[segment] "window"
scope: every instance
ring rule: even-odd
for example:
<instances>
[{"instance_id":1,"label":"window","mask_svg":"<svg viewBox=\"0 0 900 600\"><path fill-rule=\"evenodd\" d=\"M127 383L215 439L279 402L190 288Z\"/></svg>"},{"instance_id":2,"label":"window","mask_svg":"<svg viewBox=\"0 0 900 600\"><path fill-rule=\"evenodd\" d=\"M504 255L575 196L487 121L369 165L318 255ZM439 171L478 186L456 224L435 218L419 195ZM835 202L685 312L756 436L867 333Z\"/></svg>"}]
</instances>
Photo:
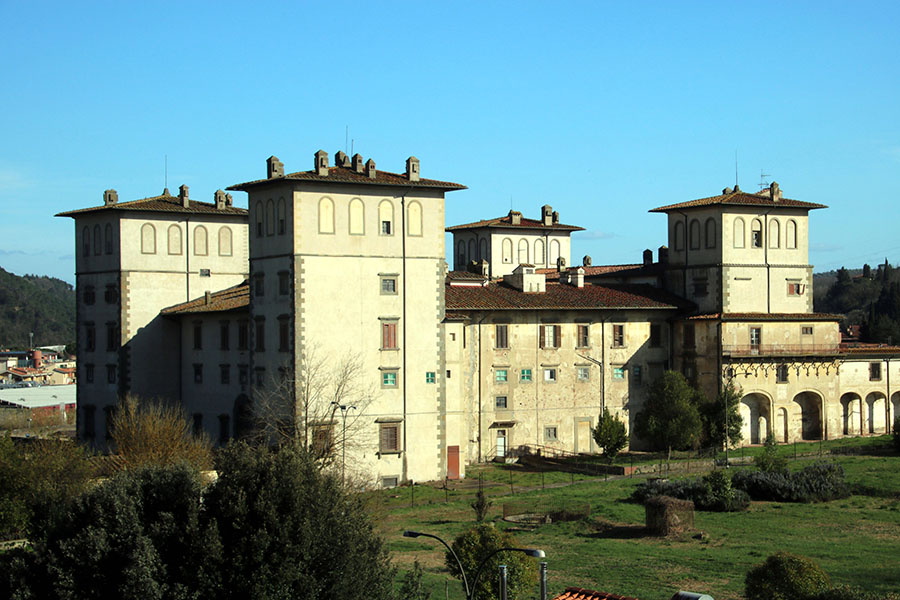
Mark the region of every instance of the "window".
<instances>
[{"instance_id":1,"label":"window","mask_svg":"<svg viewBox=\"0 0 900 600\"><path fill-rule=\"evenodd\" d=\"M880 381L882 377L881 376L881 362L873 362L869 364L869 379L872 381Z\"/></svg>"},{"instance_id":2,"label":"window","mask_svg":"<svg viewBox=\"0 0 900 600\"><path fill-rule=\"evenodd\" d=\"M552 442L558 441L558 430L556 426L548 426L544 428L544 435L545 441Z\"/></svg>"},{"instance_id":3,"label":"window","mask_svg":"<svg viewBox=\"0 0 900 600\"><path fill-rule=\"evenodd\" d=\"M232 256L232 233L230 227L224 226L219 229L218 236L218 252L220 256Z\"/></svg>"},{"instance_id":4,"label":"window","mask_svg":"<svg viewBox=\"0 0 900 600\"><path fill-rule=\"evenodd\" d=\"M555 383L557 380L557 368L544 368L544 381L547 383Z\"/></svg>"},{"instance_id":5,"label":"window","mask_svg":"<svg viewBox=\"0 0 900 600\"><path fill-rule=\"evenodd\" d=\"M577 380L584 382L590 380L590 368L587 366L577 366Z\"/></svg>"},{"instance_id":6,"label":"window","mask_svg":"<svg viewBox=\"0 0 900 600\"><path fill-rule=\"evenodd\" d=\"M642 382L642 370L641 366L634 366L631 368L632 374L632 378L635 384L640 385Z\"/></svg>"},{"instance_id":7,"label":"window","mask_svg":"<svg viewBox=\"0 0 900 600\"><path fill-rule=\"evenodd\" d=\"M509 347L508 342L508 325L504 324L496 324L495 327L495 348L500 349L506 349Z\"/></svg>"},{"instance_id":8,"label":"window","mask_svg":"<svg viewBox=\"0 0 900 600\"><path fill-rule=\"evenodd\" d=\"M751 244L750 244L752 248L763 248L762 229L762 222L758 219L754 219L751 226Z\"/></svg>"},{"instance_id":9,"label":"window","mask_svg":"<svg viewBox=\"0 0 900 600\"><path fill-rule=\"evenodd\" d=\"M507 396L495 396L495 408L504 409L508 408L507 403Z\"/></svg>"},{"instance_id":10,"label":"window","mask_svg":"<svg viewBox=\"0 0 900 600\"><path fill-rule=\"evenodd\" d=\"M379 205L380 234L388 236L393 234L393 204L387 200L383 200Z\"/></svg>"},{"instance_id":11,"label":"window","mask_svg":"<svg viewBox=\"0 0 900 600\"><path fill-rule=\"evenodd\" d=\"M93 352L96 348L96 331L95 327L93 323L89 322L85 324L85 350L89 352Z\"/></svg>"},{"instance_id":12,"label":"window","mask_svg":"<svg viewBox=\"0 0 900 600\"><path fill-rule=\"evenodd\" d=\"M558 260L560 257L560 243L558 239L554 239L550 241L549 248L549 260L551 268L558 265Z\"/></svg>"},{"instance_id":13,"label":"window","mask_svg":"<svg viewBox=\"0 0 900 600\"><path fill-rule=\"evenodd\" d=\"M86 364L84 373L86 382L89 383L94 383L94 373L95 369L93 364Z\"/></svg>"},{"instance_id":14,"label":"window","mask_svg":"<svg viewBox=\"0 0 900 600\"><path fill-rule=\"evenodd\" d=\"M120 345L119 330L117 322L110 322L106 324L107 342L107 351L117 351Z\"/></svg>"},{"instance_id":15,"label":"window","mask_svg":"<svg viewBox=\"0 0 900 600\"><path fill-rule=\"evenodd\" d=\"M761 345L761 327L750 327L750 345L752 350L756 350L758 351Z\"/></svg>"},{"instance_id":16,"label":"window","mask_svg":"<svg viewBox=\"0 0 900 600\"><path fill-rule=\"evenodd\" d=\"M352 235L364 235L365 232L364 227L365 218L364 217L364 204L358 197L351 200L349 207L349 233Z\"/></svg>"},{"instance_id":17,"label":"window","mask_svg":"<svg viewBox=\"0 0 900 600\"><path fill-rule=\"evenodd\" d=\"M649 343L650 347L656 348L660 347L662 343L661 338L661 324L650 324L650 332Z\"/></svg>"},{"instance_id":18,"label":"window","mask_svg":"<svg viewBox=\"0 0 900 600\"><path fill-rule=\"evenodd\" d=\"M382 372L382 388L397 388L397 376L398 374L396 370L387 370Z\"/></svg>"},{"instance_id":19,"label":"window","mask_svg":"<svg viewBox=\"0 0 900 600\"><path fill-rule=\"evenodd\" d=\"M261 367L255 367L255 386L260 389L265 388L265 368Z\"/></svg>"},{"instance_id":20,"label":"window","mask_svg":"<svg viewBox=\"0 0 900 600\"><path fill-rule=\"evenodd\" d=\"M693 280L693 292L694 296L704 296L708 295L708 280Z\"/></svg>"},{"instance_id":21,"label":"window","mask_svg":"<svg viewBox=\"0 0 900 600\"><path fill-rule=\"evenodd\" d=\"M279 295L284 296L289 295L290 285L290 277L288 271L280 271L278 274L278 291Z\"/></svg>"},{"instance_id":22,"label":"window","mask_svg":"<svg viewBox=\"0 0 900 600\"><path fill-rule=\"evenodd\" d=\"M399 481L398 477L395 476L391 477L381 477L381 487L385 489L396 487L398 486Z\"/></svg>"},{"instance_id":23,"label":"window","mask_svg":"<svg viewBox=\"0 0 900 600\"><path fill-rule=\"evenodd\" d=\"M258 273L253 276L254 282L254 295L257 297L261 297L265 295L265 273Z\"/></svg>"},{"instance_id":24,"label":"window","mask_svg":"<svg viewBox=\"0 0 900 600\"><path fill-rule=\"evenodd\" d=\"M446 378L449 379L451 378L451 370L446 370Z\"/></svg>"},{"instance_id":25,"label":"window","mask_svg":"<svg viewBox=\"0 0 900 600\"><path fill-rule=\"evenodd\" d=\"M229 350L230 340L230 321L220 321L220 350Z\"/></svg>"},{"instance_id":26,"label":"window","mask_svg":"<svg viewBox=\"0 0 900 600\"><path fill-rule=\"evenodd\" d=\"M318 216L319 222L319 234L334 234L334 203L329 197L322 197L319 202Z\"/></svg>"},{"instance_id":27,"label":"window","mask_svg":"<svg viewBox=\"0 0 900 600\"><path fill-rule=\"evenodd\" d=\"M154 225L146 223L141 227L141 250L142 254L156 254L156 237ZM87 249L87 244L84 245Z\"/></svg>"},{"instance_id":28,"label":"window","mask_svg":"<svg viewBox=\"0 0 900 600\"><path fill-rule=\"evenodd\" d=\"M262 237L264 234L264 207L262 201L258 201L256 204L256 233L257 237Z\"/></svg>"},{"instance_id":29,"label":"window","mask_svg":"<svg viewBox=\"0 0 900 600\"><path fill-rule=\"evenodd\" d=\"M381 423L379 434L379 451L382 453L400 453L400 438L399 431L400 427L399 423Z\"/></svg>"},{"instance_id":30,"label":"window","mask_svg":"<svg viewBox=\"0 0 900 600\"><path fill-rule=\"evenodd\" d=\"M777 249L780 245L780 225L778 220L773 218L769 222L769 230L768 234L769 240L769 248Z\"/></svg>"},{"instance_id":31,"label":"window","mask_svg":"<svg viewBox=\"0 0 900 600\"><path fill-rule=\"evenodd\" d=\"M227 386L230 382L230 365L226 364L222 364L220 367L220 383Z\"/></svg>"},{"instance_id":32,"label":"window","mask_svg":"<svg viewBox=\"0 0 900 600\"><path fill-rule=\"evenodd\" d=\"M104 302L107 304L116 304L118 299L117 289L115 284L109 284L105 286L104 297Z\"/></svg>"},{"instance_id":33,"label":"window","mask_svg":"<svg viewBox=\"0 0 900 600\"><path fill-rule=\"evenodd\" d=\"M202 413L194 413L192 416L192 432L195 437L199 437L203 432L202 417Z\"/></svg>"},{"instance_id":34,"label":"window","mask_svg":"<svg viewBox=\"0 0 900 600\"><path fill-rule=\"evenodd\" d=\"M734 220L733 227L733 247L739 249L745 247L745 221L739 217Z\"/></svg>"},{"instance_id":35,"label":"window","mask_svg":"<svg viewBox=\"0 0 900 600\"><path fill-rule=\"evenodd\" d=\"M545 249L543 240L539 239L535 241L534 250L534 258L535 264L539 267L545 265Z\"/></svg>"},{"instance_id":36,"label":"window","mask_svg":"<svg viewBox=\"0 0 900 600\"><path fill-rule=\"evenodd\" d=\"M786 227L786 231L785 244L786 248L791 249L797 249L797 226L796 221L792 220L788 220Z\"/></svg>"},{"instance_id":37,"label":"window","mask_svg":"<svg viewBox=\"0 0 900 600\"><path fill-rule=\"evenodd\" d=\"M813 327L811 326L802 326L801 329L801 334L804 335L813 335Z\"/></svg>"},{"instance_id":38,"label":"window","mask_svg":"<svg viewBox=\"0 0 900 600\"><path fill-rule=\"evenodd\" d=\"M789 369L787 365L776 365L776 383L787 383L788 381Z\"/></svg>"},{"instance_id":39,"label":"window","mask_svg":"<svg viewBox=\"0 0 900 600\"><path fill-rule=\"evenodd\" d=\"M194 228L194 254L198 256L206 256L208 253L208 230L203 226L201 225Z\"/></svg>"},{"instance_id":40,"label":"window","mask_svg":"<svg viewBox=\"0 0 900 600\"><path fill-rule=\"evenodd\" d=\"M279 335L279 352L286 352L290 351L290 319L288 315L281 315L278 317Z\"/></svg>"},{"instance_id":41,"label":"window","mask_svg":"<svg viewBox=\"0 0 900 600\"><path fill-rule=\"evenodd\" d=\"M622 366L614 366L613 369L613 380L625 380L625 368Z\"/></svg>"},{"instance_id":42,"label":"window","mask_svg":"<svg viewBox=\"0 0 900 600\"><path fill-rule=\"evenodd\" d=\"M249 381L249 369L248 365L242 365L238 365L239 373L239 384L243 386L247 385Z\"/></svg>"},{"instance_id":43,"label":"window","mask_svg":"<svg viewBox=\"0 0 900 600\"><path fill-rule=\"evenodd\" d=\"M410 236L422 236L422 208L420 202L412 201L409 205L407 211L407 234Z\"/></svg>"},{"instance_id":44,"label":"window","mask_svg":"<svg viewBox=\"0 0 900 600\"><path fill-rule=\"evenodd\" d=\"M219 444L226 444L230 437L230 418L228 414L223 414L218 416L219 424Z\"/></svg>"},{"instance_id":45,"label":"window","mask_svg":"<svg viewBox=\"0 0 900 600\"><path fill-rule=\"evenodd\" d=\"M203 382L203 364L193 364L193 373L194 383L199 384Z\"/></svg>"},{"instance_id":46,"label":"window","mask_svg":"<svg viewBox=\"0 0 900 600\"><path fill-rule=\"evenodd\" d=\"M83 294L83 301L85 305L94 305L96 298L95 290L94 286L85 286Z\"/></svg>"},{"instance_id":47,"label":"window","mask_svg":"<svg viewBox=\"0 0 900 600\"><path fill-rule=\"evenodd\" d=\"M613 326L612 347L624 347L624 325L620 324L614 324Z\"/></svg>"},{"instance_id":48,"label":"window","mask_svg":"<svg viewBox=\"0 0 900 600\"><path fill-rule=\"evenodd\" d=\"M529 263L528 257L529 255L529 245L526 239L521 239L518 243L518 264L525 264Z\"/></svg>"},{"instance_id":49,"label":"window","mask_svg":"<svg viewBox=\"0 0 900 600\"><path fill-rule=\"evenodd\" d=\"M284 235L286 232L286 208L285 199L283 198L279 198L277 208L277 231L278 235Z\"/></svg>"},{"instance_id":50,"label":"window","mask_svg":"<svg viewBox=\"0 0 900 600\"><path fill-rule=\"evenodd\" d=\"M107 382L111 384L115 384L117 380L117 369L116 365L110 364L106 365L107 373Z\"/></svg>"},{"instance_id":51,"label":"window","mask_svg":"<svg viewBox=\"0 0 900 600\"><path fill-rule=\"evenodd\" d=\"M532 381L532 369L521 369L520 374L520 381L528 383Z\"/></svg>"},{"instance_id":52,"label":"window","mask_svg":"<svg viewBox=\"0 0 900 600\"><path fill-rule=\"evenodd\" d=\"M577 347L582 348L587 348L590 346L589 329L589 325L583 324L585 325L577 325Z\"/></svg>"},{"instance_id":53,"label":"window","mask_svg":"<svg viewBox=\"0 0 900 600\"><path fill-rule=\"evenodd\" d=\"M397 280L395 276L382 276L380 282L382 295L397 295Z\"/></svg>"},{"instance_id":54,"label":"window","mask_svg":"<svg viewBox=\"0 0 900 600\"><path fill-rule=\"evenodd\" d=\"M113 418L114 418L116 410L116 406L107 406L103 408L105 415L105 439L107 440L111 439Z\"/></svg>"},{"instance_id":55,"label":"window","mask_svg":"<svg viewBox=\"0 0 900 600\"><path fill-rule=\"evenodd\" d=\"M690 223L689 228L689 243L690 249L694 250L699 249L701 245L700 238L700 223L697 219L693 219Z\"/></svg>"},{"instance_id":56,"label":"window","mask_svg":"<svg viewBox=\"0 0 900 600\"><path fill-rule=\"evenodd\" d=\"M456 268L459 270L464 270L466 267L466 247L465 242L461 240L457 245L457 263Z\"/></svg>"},{"instance_id":57,"label":"window","mask_svg":"<svg viewBox=\"0 0 900 600\"><path fill-rule=\"evenodd\" d=\"M113 232L111 224L105 224L105 234L104 238L105 246L105 254L112 254L113 250Z\"/></svg>"},{"instance_id":58,"label":"window","mask_svg":"<svg viewBox=\"0 0 900 600\"><path fill-rule=\"evenodd\" d=\"M272 199L268 199L266 203L266 236L272 236L275 231L275 214L274 203Z\"/></svg>"},{"instance_id":59,"label":"window","mask_svg":"<svg viewBox=\"0 0 900 600\"><path fill-rule=\"evenodd\" d=\"M85 438L93 438L95 435L95 406L91 405L85 405L82 412L83 420L83 426L82 430Z\"/></svg>"},{"instance_id":60,"label":"window","mask_svg":"<svg viewBox=\"0 0 900 600\"><path fill-rule=\"evenodd\" d=\"M238 345L237 349L240 351L246 351L249 347L249 324L247 320L240 320L238 323Z\"/></svg>"},{"instance_id":61,"label":"window","mask_svg":"<svg viewBox=\"0 0 900 600\"><path fill-rule=\"evenodd\" d=\"M560 345L560 325L540 325L540 348L558 348Z\"/></svg>"},{"instance_id":62,"label":"window","mask_svg":"<svg viewBox=\"0 0 900 600\"><path fill-rule=\"evenodd\" d=\"M673 238L674 236L673 244L675 251L682 251L684 248L684 223L680 221L675 223L674 227Z\"/></svg>"},{"instance_id":63,"label":"window","mask_svg":"<svg viewBox=\"0 0 900 600\"><path fill-rule=\"evenodd\" d=\"M387 321L381 323L382 341L381 350L394 350L398 349L397 329L398 321Z\"/></svg>"},{"instance_id":64,"label":"window","mask_svg":"<svg viewBox=\"0 0 900 600\"><path fill-rule=\"evenodd\" d=\"M255 351L260 352L265 351L265 317L256 317L254 320L255 328L254 326L255 340Z\"/></svg>"},{"instance_id":65,"label":"window","mask_svg":"<svg viewBox=\"0 0 900 600\"><path fill-rule=\"evenodd\" d=\"M436 382L436 372L426 372L425 377L426 383L429 384L435 384Z\"/></svg>"},{"instance_id":66,"label":"window","mask_svg":"<svg viewBox=\"0 0 900 600\"><path fill-rule=\"evenodd\" d=\"M508 379L508 373L507 369L495 369L495 383L507 383Z\"/></svg>"},{"instance_id":67,"label":"window","mask_svg":"<svg viewBox=\"0 0 900 600\"><path fill-rule=\"evenodd\" d=\"M692 323L684 323L683 327L684 339L684 349L694 349L696 346L696 334L695 325Z\"/></svg>"},{"instance_id":68,"label":"window","mask_svg":"<svg viewBox=\"0 0 900 600\"><path fill-rule=\"evenodd\" d=\"M169 226L167 233L167 251L169 255L182 255L182 232L179 226L174 224Z\"/></svg>"},{"instance_id":69,"label":"window","mask_svg":"<svg viewBox=\"0 0 900 600\"><path fill-rule=\"evenodd\" d=\"M99 225L95 225L93 231L94 236L93 241L94 255L100 255L102 251L102 247L101 230Z\"/></svg>"},{"instance_id":70,"label":"window","mask_svg":"<svg viewBox=\"0 0 900 600\"><path fill-rule=\"evenodd\" d=\"M789 296L798 296L803 295L804 287L801 283L797 282L788 282L787 287L787 292Z\"/></svg>"},{"instance_id":71,"label":"window","mask_svg":"<svg viewBox=\"0 0 900 600\"><path fill-rule=\"evenodd\" d=\"M82 250L83 256L90 256L90 235L88 227L84 227L82 231ZM143 227L142 232L143 234Z\"/></svg>"},{"instance_id":72,"label":"window","mask_svg":"<svg viewBox=\"0 0 900 600\"><path fill-rule=\"evenodd\" d=\"M708 218L705 223L705 247L708 249L712 249L716 247L716 221L712 218Z\"/></svg>"},{"instance_id":73,"label":"window","mask_svg":"<svg viewBox=\"0 0 900 600\"><path fill-rule=\"evenodd\" d=\"M511 239L507 238L502 241L502 263L512 263L513 245Z\"/></svg>"},{"instance_id":74,"label":"window","mask_svg":"<svg viewBox=\"0 0 900 600\"><path fill-rule=\"evenodd\" d=\"M202 349L202 322L195 322L193 325L193 349L198 350Z\"/></svg>"}]
</instances>

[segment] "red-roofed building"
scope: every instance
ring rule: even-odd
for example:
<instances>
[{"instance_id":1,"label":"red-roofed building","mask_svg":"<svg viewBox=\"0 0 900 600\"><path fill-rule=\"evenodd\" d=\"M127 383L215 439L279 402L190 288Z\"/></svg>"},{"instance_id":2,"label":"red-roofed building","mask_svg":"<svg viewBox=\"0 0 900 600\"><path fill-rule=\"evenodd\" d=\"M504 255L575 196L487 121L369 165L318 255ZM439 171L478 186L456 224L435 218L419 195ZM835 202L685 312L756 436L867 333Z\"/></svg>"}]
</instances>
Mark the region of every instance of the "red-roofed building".
<instances>
[{"instance_id":1,"label":"red-roofed building","mask_svg":"<svg viewBox=\"0 0 900 600\"><path fill-rule=\"evenodd\" d=\"M567 587L564 592L554 597L553 600L638 600L635 598L617 594L598 591L574 587Z\"/></svg>"}]
</instances>

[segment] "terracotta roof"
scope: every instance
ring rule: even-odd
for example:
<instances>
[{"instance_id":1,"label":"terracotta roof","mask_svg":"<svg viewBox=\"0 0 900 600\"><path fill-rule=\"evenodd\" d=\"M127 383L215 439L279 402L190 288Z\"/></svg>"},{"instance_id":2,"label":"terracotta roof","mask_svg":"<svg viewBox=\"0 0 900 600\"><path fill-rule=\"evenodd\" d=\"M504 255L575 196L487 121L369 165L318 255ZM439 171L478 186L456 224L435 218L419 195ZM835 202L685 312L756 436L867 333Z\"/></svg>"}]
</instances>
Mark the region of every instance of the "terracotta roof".
<instances>
[{"instance_id":1,"label":"terracotta roof","mask_svg":"<svg viewBox=\"0 0 900 600\"><path fill-rule=\"evenodd\" d=\"M484 280L485 278L480 274L467 271L460 271L451 271L447 273L447 277L451 279L470 280Z\"/></svg>"},{"instance_id":2,"label":"terracotta roof","mask_svg":"<svg viewBox=\"0 0 900 600\"><path fill-rule=\"evenodd\" d=\"M664 206L652 209L648 212L666 212L679 209L695 208L716 205L741 205L762 206L776 208L799 208L812 209L827 208L827 206L820 204L800 201L786 198L781 198L775 203L768 194L768 189L760 193L749 193L740 191Z\"/></svg>"},{"instance_id":3,"label":"terracotta roof","mask_svg":"<svg viewBox=\"0 0 900 600\"><path fill-rule=\"evenodd\" d=\"M179 197L171 195L166 187L161 195L131 201L119 202L113 204L86 208L58 213L56 217L65 216L72 217L87 213L109 210L141 211L175 213L203 214L236 215L246 216L249 212L245 209L233 206L226 206L220 209L213 203L204 202L188 199L189 206L185 209Z\"/></svg>"},{"instance_id":4,"label":"terracotta roof","mask_svg":"<svg viewBox=\"0 0 900 600\"><path fill-rule=\"evenodd\" d=\"M445 312L445 321L465 321L469 320L469 316L462 313Z\"/></svg>"},{"instance_id":5,"label":"terracotta roof","mask_svg":"<svg viewBox=\"0 0 900 600\"><path fill-rule=\"evenodd\" d=\"M688 317L688 320L720 320L727 321L840 321L844 316L840 315L825 313L705 313Z\"/></svg>"},{"instance_id":6,"label":"terracotta roof","mask_svg":"<svg viewBox=\"0 0 900 600\"><path fill-rule=\"evenodd\" d=\"M900 347L885 344L869 343L846 343L842 342L840 345L840 354L857 354L861 355L874 354L884 355L888 354L892 355L896 355L900 354Z\"/></svg>"},{"instance_id":7,"label":"terracotta roof","mask_svg":"<svg viewBox=\"0 0 900 600\"><path fill-rule=\"evenodd\" d=\"M445 230L449 232L461 230L483 228L514 228L554 230L563 231L580 231L585 229L577 226L561 224L545 225L541 220L530 219L522 217L519 224L513 224L511 215L507 214L506 216L447 227Z\"/></svg>"},{"instance_id":8,"label":"terracotta roof","mask_svg":"<svg viewBox=\"0 0 900 600\"><path fill-rule=\"evenodd\" d=\"M208 300L206 295L193 300L163 309L160 314L167 315L196 314L203 313L233 311L247 309L249 305L249 283L246 279L243 283L217 292L209 293Z\"/></svg>"},{"instance_id":9,"label":"terracotta roof","mask_svg":"<svg viewBox=\"0 0 900 600\"><path fill-rule=\"evenodd\" d=\"M250 181L229 186L227 190L244 191L269 184L286 181L298 181L324 183L393 186L408 187L421 187L441 189L448 191L467 189L466 186L456 183L422 178L418 181L410 181L406 175L376 170L376 178L371 178L364 172L359 174L351 167L333 166L329 168L327 176L319 176L315 170L297 172L278 177Z\"/></svg>"},{"instance_id":10,"label":"terracotta roof","mask_svg":"<svg viewBox=\"0 0 900 600\"><path fill-rule=\"evenodd\" d=\"M636 264L627 264L625 265L607 265L587 266L575 265L566 269L576 269L580 267L584 269L584 273L585 277L594 276L631 269L641 266ZM535 271L536 273L545 274L547 281L559 280L559 271L555 268L540 268Z\"/></svg>"},{"instance_id":11,"label":"terracotta roof","mask_svg":"<svg viewBox=\"0 0 900 600\"><path fill-rule=\"evenodd\" d=\"M621 595L580 588L574 587L569 587L562 593L557 596L552 600L638 600L635 598Z\"/></svg>"},{"instance_id":12,"label":"terracotta roof","mask_svg":"<svg viewBox=\"0 0 900 600\"><path fill-rule=\"evenodd\" d=\"M450 311L473 310L593 309L675 309L685 304L683 300L662 290L646 285L587 285L581 289L568 284L548 283L544 293L525 293L501 283L495 282L482 287L447 286L445 293L446 309Z\"/></svg>"}]
</instances>

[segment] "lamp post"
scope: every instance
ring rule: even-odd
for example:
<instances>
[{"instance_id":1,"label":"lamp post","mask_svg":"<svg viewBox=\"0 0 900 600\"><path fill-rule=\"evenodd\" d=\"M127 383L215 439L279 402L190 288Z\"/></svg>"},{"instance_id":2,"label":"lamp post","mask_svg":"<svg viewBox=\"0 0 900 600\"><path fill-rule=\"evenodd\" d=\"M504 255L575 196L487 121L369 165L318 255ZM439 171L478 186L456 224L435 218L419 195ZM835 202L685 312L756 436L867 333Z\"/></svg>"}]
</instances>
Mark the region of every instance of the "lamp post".
<instances>
[{"instance_id":1,"label":"lamp post","mask_svg":"<svg viewBox=\"0 0 900 600\"><path fill-rule=\"evenodd\" d=\"M458 556L447 542L435 535L426 533L407 530L403 532L403 536L412 538L423 537L428 537L436 540L443 544L455 559L461 573L467 600L472 600L476 591L479 578L482 571L490 559L500 552L508 551L515 552L520 552L532 557L539 558L545 558L545 551L538 549L506 547L500 548L493 551L481 560L476 570L471 586L469 585L465 571L461 562Z\"/></svg>"},{"instance_id":2,"label":"lamp post","mask_svg":"<svg viewBox=\"0 0 900 600\"><path fill-rule=\"evenodd\" d=\"M352 405L343 405L336 402L331 402L335 407L341 411L342 417L342 484L344 483L345 477L345 467L346 445L346 421L348 412L358 408Z\"/></svg>"}]
</instances>

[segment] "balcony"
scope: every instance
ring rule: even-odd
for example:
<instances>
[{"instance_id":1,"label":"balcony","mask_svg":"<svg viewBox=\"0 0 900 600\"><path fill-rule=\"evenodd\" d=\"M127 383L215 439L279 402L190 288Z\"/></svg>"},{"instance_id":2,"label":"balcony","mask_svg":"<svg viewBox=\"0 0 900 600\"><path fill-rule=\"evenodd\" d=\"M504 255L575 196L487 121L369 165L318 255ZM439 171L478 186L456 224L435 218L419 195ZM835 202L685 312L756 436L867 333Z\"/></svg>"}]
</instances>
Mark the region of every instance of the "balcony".
<instances>
[{"instance_id":1,"label":"balcony","mask_svg":"<svg viewBox=\"0 0 900 600\"><path fill-rule=\"evenodd\" d=\"M840 347L836 344L815 345L811 344L765 344L755 345L747 344L745 345L723 345L722 350L723 354L737 357L750 356L764 356L768 357L787 356L822 356L837 355Z\"/></svg>"}]
</instances>

